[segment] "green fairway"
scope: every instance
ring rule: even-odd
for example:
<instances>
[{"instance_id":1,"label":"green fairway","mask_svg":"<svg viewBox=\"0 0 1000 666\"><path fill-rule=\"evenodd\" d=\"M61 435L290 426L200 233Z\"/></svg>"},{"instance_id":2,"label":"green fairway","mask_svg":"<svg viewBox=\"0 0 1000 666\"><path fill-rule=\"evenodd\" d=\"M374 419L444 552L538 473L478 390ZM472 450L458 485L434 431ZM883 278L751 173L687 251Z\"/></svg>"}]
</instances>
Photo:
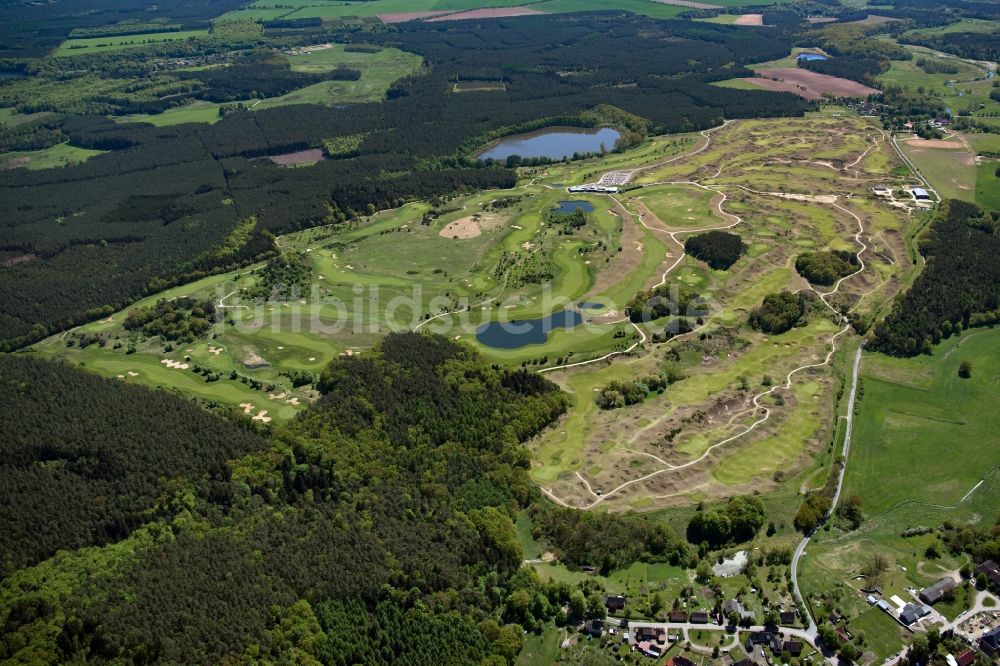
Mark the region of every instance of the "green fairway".
<instances>
[{"instance_id":1,"label":"green fairway","mask_svg":"<svg viewBox=\"0 0 1000 666\"><path fill-rule=\"evenodd\" d=\"M136 48L162 42L177 41L204 37L209 34L207 30L187 30L189 31L159 32L117 36L76 39L70 39L63 42L54 53L55 56L65 56L87 54L98 52Z\"/></svg>"}]
</instances>

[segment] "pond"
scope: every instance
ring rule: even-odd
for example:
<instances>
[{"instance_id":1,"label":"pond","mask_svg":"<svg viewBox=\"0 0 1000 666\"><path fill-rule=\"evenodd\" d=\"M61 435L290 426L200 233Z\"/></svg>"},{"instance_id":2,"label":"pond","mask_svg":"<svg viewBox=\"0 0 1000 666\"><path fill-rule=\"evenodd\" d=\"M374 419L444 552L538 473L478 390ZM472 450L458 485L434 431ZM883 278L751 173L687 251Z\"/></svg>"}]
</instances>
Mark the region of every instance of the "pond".
<instances>
[{"instance_id":1,"label":"pond","mask_svg":"<svg viewBox=\"0 0 1000 666\"><path fill-rule=\"evenodd\" d=\"M571 201L559 201L559 206L553 209L557 213L571 214L579 210L581 210L586 213L593 212L595 209L591 203L581 200L573 200Z\"/></svg>"},{"instance_id":2,"label":"pond","mask_svg":"<svg viewBox=\"0 0 1000 666\"><path fill-rule=\"evenodd\" d=\"M551 331L559 328L570 329L582 323L583 319L580 313L574 310L564 310L539 319L515 320L503 322L497 321L484 323L476 329L476 338L478 342L486 346L497 349L516 349L529 345L546 343Z\"/></svg>"},{"instance_id":3,"label":"pond","mask_svg":"<svg viewBox=\"0 0 1000 666\"><path fill-rule=\"evenodd\" d=\"M590 301L583 301L576 304L579 309L586 309L595 310L604 308L605 306L603 303Z\"/></svg>"},{"instance_id":4,"label":"pond","mask_svg":"<svg viewBox=\"0 0 1000 666\"><path fill-rule=\"evenodd\" d=\"M802 53L797 56L797 60L812 61L824 61L830 59L826 56L821 54L809 53Z\"/></svg>"},{"instance_id":5,"label":"pond","mask_svg":"<svg viewBox=\"0 0 1000 666\"><path fill-rule=\"evenodd\" d=\"M477 155L479 159L505 160L512 155L517 155L523 158L545 157L555 160L571 157L574 153L599 153L603 147L609 151L613 149L616 141L621 137L620 131L609 128L594 129L561 127L551 127L529 133L509 136L492 145Z\"/></svg>"}]
</instances>

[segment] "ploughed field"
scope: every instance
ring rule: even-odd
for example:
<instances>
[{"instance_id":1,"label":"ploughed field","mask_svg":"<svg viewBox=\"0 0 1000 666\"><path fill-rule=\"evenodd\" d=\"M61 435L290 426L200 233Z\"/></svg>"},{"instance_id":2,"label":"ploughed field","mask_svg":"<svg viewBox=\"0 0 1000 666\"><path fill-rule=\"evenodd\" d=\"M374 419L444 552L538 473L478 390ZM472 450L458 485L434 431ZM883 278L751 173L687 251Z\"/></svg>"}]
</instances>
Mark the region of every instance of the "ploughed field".
<instances>
[{"instance_id":1,"label":"ploughed field","mask_svg":"<svg viewBox=\"0 0 1000 666\"><path fill-rule=\"evenodd\" d=\"M835 308L870 318L887 306L913 268L906 240L914 223L905 212L867 194L874 184L899 185L887 174L898 165L880 130L869 122L829 111L799 120L739 121L699 134L658 137L633 150L576 162L521 169L517 188L484 192L436 203L413 203L347 224L320 227L279 238L283 256L304 266L292 287L274 296L273 266L261 264L162 292L105 319L47 339L32 349L125 381L170 388L204 401L244 411L265 421L289 419L316 397L308 384L337 355L362 354L387 331L414 328L437 332L472 345L495 360L542 370L574 395L570 413L535 443L535 480L556 500L570 505L645 508L758 489L823 485L844 349L856 343ZM812 250L859 251L864 242L864 268L811 308L799 325L780 335L765 335L747 326L748 313L769 293L808 287L793 267L797 253ZM184 297L215 304L215 320L208 332L190 342L166 340L124 327L129 313ZM693 333L658 343L671 317L633 325L624 312L635 294L662 285L702 297L706 304ZM714 270L683 252L684 237L714 227L740 234L747 252L727 270ZM595 401L601 388L615 380L632 380L670 368L679 377L664 391L621 409L601 410ZM478 336L488 323L522 324L555 314L557 321L578 324L524 336L523 343ZM640 187L619 195L567 194L564 187L592 182L611 171L627 174ZM752 400L799 366L818 364L794 374L788 388ZM766 413L769 418L742 434Z\"/></svg>"}]
</instances>

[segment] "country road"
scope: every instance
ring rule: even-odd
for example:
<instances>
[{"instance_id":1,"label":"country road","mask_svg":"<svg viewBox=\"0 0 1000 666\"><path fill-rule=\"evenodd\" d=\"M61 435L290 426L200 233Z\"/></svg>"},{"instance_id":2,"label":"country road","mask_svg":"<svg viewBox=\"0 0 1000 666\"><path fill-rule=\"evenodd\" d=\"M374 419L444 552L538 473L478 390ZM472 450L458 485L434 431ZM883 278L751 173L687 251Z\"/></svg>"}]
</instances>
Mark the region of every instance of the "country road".
<instances>
[{"instance_id":1,"label":"country road","mask_svg":"<svg viewBox=\"0 0 1000 666\"><path fill-rule=\"evenodd\" d=\"M836 508L841 492L845 475L853 427L854 405L855 405L857 385L863 348L863 344L858 347L853 361L851 385L846 412L846 423L844 441L841 454L842 459L840 465L835 492L831 503L831 514ZM794 593L800 604L804 608L809 619L809 624L807 631L814 643L817 634L817 630L811 608L801 593L798 577L798 566L807 546L816 530L804 536L797 546L792 558L791 567L791 577L793 585Z\"/></svg>"}]
</instances>

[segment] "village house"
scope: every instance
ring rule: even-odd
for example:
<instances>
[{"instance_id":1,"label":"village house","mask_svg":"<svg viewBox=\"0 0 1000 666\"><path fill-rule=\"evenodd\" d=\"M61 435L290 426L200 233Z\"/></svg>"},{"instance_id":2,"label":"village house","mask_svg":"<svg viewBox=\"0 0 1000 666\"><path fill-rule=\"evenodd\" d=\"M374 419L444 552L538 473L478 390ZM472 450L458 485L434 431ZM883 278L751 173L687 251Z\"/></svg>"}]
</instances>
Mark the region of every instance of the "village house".
<instances>
[{"instance_id":1,"label":"village house","mask_svg":"<svg viewBox=\"0 0 1000 666\"><path fill-rule=\"evenodd\" d=\"M924 617L930 614L931 611L929 607L920 605L915 603L909 603L899 612L899 620L905 625L909 626Z\"/></svg>"},{"instance_id":2,"label":"village house","mask_svg":"<svg viewBox=\"0 0 1000 666\"><path fill-rule=\"evenodd\" d=\"M704 611L695 611L690 614L690 622L696 624L707 624L709 620L709 614Z\"/></svg>"},{"instance_id":3,"label":"village house","mask_svg":"<svg viewBox=\"0 0 1000 666\"><path fill-rule=\"evenodd\" d=\"M626 600L625 596L621 595L610 595L605 598L605 606L609 612L619 612L623 610L625 606Z\"/></svg>"},{"instance_id":4,"label":"village house","mask_svg":"<svg viewBox=\"0 0 1000 666\"><path fill-rule=\"evenodd\" d=\"M780 624L788 626L795 625L797 621L797 614L793 611L783 611L779 613Z\"/></svg>"},{"instance_id":5,"label":"village house","mask_svg":"<svg viewBox=\"0 0 1000 666\"><path fill-rule=\"evenodd\" d=\"M680 609L676 609L671 611L669 616L670 622L675 623L683 623L687 622L688 618L687 611Z\"/></svg>"},{"instance_id":6,"label":"village house","mask_svg":"<svg viewBox=\"0 0 1000 666\"><path fill-rule=\"evenodd\" d=\"M585 622L583 626L582 633L592 637L599 638L603 632L603 621L596 619L592 619Z\"/></svg>"},{"instance_id":7,"label":"village house","mask_svg":"<svg viewBox=\"0 0 1000 666\"><path fill-rule=\"evenodd\" d=\"M983 652L992 658L1000 655L1000 627L996 627L982 635L979 639L979 647Z\"/></svg>"},{"instance_id":8,"label":"village house","mask_svg":"<svg viewBox=\"0 0 1000 666\"><path fill-rule=\"evenodd\" d=\"M803 648L803 643L799 641L785 641L783 644L783 651L787 651L792 657L797 657L801 655Z\"/></svg>"}]
</instances>

